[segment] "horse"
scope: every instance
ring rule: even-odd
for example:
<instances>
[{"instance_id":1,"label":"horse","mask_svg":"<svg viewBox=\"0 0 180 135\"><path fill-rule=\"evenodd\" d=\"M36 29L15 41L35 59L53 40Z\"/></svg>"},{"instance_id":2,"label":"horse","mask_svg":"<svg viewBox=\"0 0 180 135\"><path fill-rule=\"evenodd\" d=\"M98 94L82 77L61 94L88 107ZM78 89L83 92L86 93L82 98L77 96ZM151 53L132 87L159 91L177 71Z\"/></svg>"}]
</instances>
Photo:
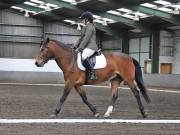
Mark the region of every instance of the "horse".
<instances>
[{"instance_id":1,"label":"horse","mask_svg":"<svg viewBox=\"0 0 180 135\"><path fill-rule=\"evenodd\" d=\"M41 67L50 60L54 59L59 67L63 73L65 84L64 90L62 95L53 112L50 116L52 118L57 117L61 110L63 104L67 98L72 88L74 87L78 94L79 94L83 101L89 108L93 112L94 117L98 117L99 113L94 105L89 102L85 91L82 87L83 85L88 84L94 85L106 81L110 81L111 85L111 94L112 98L109 105L107 110L104 115L104 117L110 117L111 113L113 112L113 108L118 97L118 88L121 82L125 82L128 85L136 99L138 106L143 118L147 118L147 114L144 109L140 96L139 91L137 87L138 86L146 102L149 103L151 101L148 95L147 90L145 86L143 81L141 68L138 62L133 58L123 53L115 52L103 53L106 59L107 63L106 67L101 69L96 69L96 73L97 79L95 80L87 80L86 72L79 69L77 63L77 52L70 46L63 43L59 41L47 38L42 41L40 45L40 49L35 59L35 64L37 67ZM135 81L137 85L136 87Z\"/></svg>"}]
</instances>

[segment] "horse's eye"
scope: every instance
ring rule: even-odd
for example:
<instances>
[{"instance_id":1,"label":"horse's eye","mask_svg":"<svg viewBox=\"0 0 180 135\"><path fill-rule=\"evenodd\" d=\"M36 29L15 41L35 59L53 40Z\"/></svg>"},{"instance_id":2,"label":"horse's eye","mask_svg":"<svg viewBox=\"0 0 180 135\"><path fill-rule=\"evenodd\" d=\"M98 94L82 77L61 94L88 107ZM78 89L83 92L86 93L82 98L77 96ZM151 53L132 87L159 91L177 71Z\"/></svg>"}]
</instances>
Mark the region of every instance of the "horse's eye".
<instances>
[{"instance_id":1,"label":"horse's eye","mask_svg":"<svg viewBox=\"0 0 180 135\"><path fill-rule=\"evenodd\" d=\"M41 48L40 51L44 51L44 48Z\"/></svg>"}]
</instances>

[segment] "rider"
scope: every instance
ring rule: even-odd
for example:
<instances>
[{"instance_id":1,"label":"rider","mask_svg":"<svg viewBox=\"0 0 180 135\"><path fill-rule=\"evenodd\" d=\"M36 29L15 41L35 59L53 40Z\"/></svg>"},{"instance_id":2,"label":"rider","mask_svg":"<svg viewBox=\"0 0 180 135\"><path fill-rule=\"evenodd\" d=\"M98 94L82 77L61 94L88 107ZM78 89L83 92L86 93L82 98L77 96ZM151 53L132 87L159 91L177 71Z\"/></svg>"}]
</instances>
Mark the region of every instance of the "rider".
<instances>
[{"instance_id":1,"label":"rider","mask_svg":"<svg viewBox=\"0 0 180 135\"><path fill-rule=\"evenodd\" d=\"M90 74L89 79L92 80L97 79L96 75L95 74L95 69L94 71L93 66L90 60L90 58L98 49L96 42L96 31L93 21L93 16L91 12L87 11L83 13L80 17L85 25L82 30L81 33L81 35L78 41L74 46L74 49L78 48L78 50L82 52L82 57L83 63L86 63L83 65L86 65L86 69L88 70Z\"/></svg>"}]
</instances>

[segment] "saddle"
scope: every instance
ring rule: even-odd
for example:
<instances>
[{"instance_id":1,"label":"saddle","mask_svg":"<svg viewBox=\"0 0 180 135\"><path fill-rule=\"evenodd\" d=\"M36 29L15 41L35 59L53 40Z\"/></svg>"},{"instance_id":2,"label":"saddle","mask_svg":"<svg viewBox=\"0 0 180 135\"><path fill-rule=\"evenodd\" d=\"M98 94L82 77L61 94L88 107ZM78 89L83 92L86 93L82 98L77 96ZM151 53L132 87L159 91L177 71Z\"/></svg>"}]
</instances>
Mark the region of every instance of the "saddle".
<instances>
[{"instance_id":1,"label":"saddle","mask_svg":"<svg viewBox=\"0 0 180 135\"><path fill-rule=\"evenodd\" d=\"M92 69L98 69L105 68L107 64L106 59L104 55L101 51L102 50L99 50L95 52L90 58L91 63L93 63L93 67L95 67ZM85 66L83 64L82 60L82 56L80 55L82 55L79 51L78 55L77 62L79 68L84 71L86 70Z\"/></svg>"}]
</instances>

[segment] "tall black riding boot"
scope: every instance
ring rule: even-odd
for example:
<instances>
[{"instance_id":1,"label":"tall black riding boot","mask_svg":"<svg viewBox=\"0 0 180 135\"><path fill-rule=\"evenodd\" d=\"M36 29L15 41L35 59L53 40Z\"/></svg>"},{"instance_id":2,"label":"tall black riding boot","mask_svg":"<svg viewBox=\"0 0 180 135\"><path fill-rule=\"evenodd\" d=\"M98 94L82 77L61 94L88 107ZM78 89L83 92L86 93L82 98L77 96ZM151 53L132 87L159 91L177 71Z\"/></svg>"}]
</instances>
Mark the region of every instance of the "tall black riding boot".
<instances>
[{"instance_id":1,"label":"tall black riding boot","mask_svg":"<svg viewBox=\"0 0 180 135\"><path fill-rule=\"evenodd\" d=\"M95 72L95 69L94 71L93 67L92 63L91 63L89 58L88 58L84 60L84 65L89 72L89 78L90 80L94 80L97 79Z\"/></svg>"},{"instance_id":2,"label":"tall black riding boot","mask_svg":"<svg viewBox=\"0 0 180 135\"><path fill-rule=\"evenodd\" d=\"M90 69L89 71L90 75L89 79L92 80L93 80L97 79L96 74L94 69Z\"/></svg>"}]
</instances>

